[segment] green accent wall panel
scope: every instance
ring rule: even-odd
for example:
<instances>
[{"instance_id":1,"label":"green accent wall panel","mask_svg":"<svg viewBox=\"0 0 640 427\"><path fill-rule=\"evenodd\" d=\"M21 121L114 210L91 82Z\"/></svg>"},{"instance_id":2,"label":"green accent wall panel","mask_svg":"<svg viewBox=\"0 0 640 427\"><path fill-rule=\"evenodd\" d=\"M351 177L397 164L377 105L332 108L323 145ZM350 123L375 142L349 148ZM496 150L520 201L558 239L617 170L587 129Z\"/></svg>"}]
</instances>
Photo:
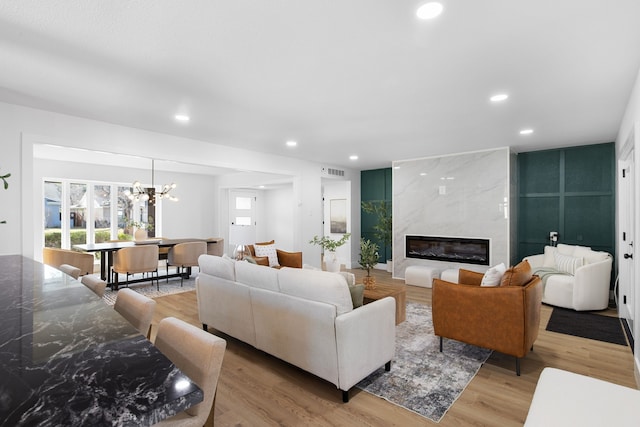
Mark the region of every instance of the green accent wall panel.
<instances>
[{"instance_id":1,"label":"green accent wall panel","mask_svg":"<svg viewBox=\"0 0 640 427\"><path fill-rule=\"evenodd\" d=\"M518 156L518 161L520 189L520 194L558 193L560 189L560 153L557 151L543 151L539 152L523 153Z\"/></svg>"},{"instance_id":2,"label":"green accent wall panel","mask_svg":"<svg viewBox=\"0 0 640 427\"><path fill-rule=\"evenodd\" d=\"M391 205L392 201L392 172L391 168L380 169L361 171L361 201L384 201ZM374 215L365 213L361 211L361 231L362 237L376 243L380 246L380 257L379 262L383 263L392 258L392 249L391 245L384 247L380 241L375 238L373 227L376 223L377 219Z\"/></svg>"},{"instance_id":3,"label":"green accent wall panel","mask_svg":"<svg viewBox=\"0 0 640 427\"><path fill-rule=\"evenodd\" d=\"M614 233L607 231L614 230L615 225L614 219L612 215L614 203L613 196L576 196L572 197L567 197L565 203L565 214L564 235L561 240L563 243L589 246L595 250L603 250L613 254L614 238Z\"/></svg>"},{"instance_id":4,"label":"green accent wall panel","mask_svg":"<svg viewBox=\"0 0 640 427\"><path fill-rule=\"evenodd\" d=\"M615 253L615 143L606 143L576 147L519 154L517 162L518 174L518 210L517 223L518 259L534 254L543 252L545 245L549 244L549 232L554 231L559 233L559 243L587 246L597 250Z\"/></svg>"},{"instance_id":5,"label":"green accent wall panel","mask_svg":"<svg viewBox=\"0 0 640 427\"><path fill-rule=\"evenodd\" d=\"M598 144L598 145L576 148L566 149L564 154L565 160L564 164L565 172L565 192L599 192L610 193L614 187L615 173L615 164L611 160L615 155L613 144Z\"/></svg>"}]
</instances>

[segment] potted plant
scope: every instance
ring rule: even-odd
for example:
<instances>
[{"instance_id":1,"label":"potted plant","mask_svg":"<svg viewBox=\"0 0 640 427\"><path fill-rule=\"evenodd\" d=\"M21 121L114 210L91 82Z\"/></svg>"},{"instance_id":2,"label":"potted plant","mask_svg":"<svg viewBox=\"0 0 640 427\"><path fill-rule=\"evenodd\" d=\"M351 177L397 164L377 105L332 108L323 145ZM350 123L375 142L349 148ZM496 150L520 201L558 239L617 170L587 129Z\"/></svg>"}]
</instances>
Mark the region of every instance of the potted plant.
<instances>
[{"instance_id":1,"label":"potted plant","mask_svg":"<svg viewBox=\"0 0 640 427\"><path fill-rule=\"evenodd\" d=\"M375 288L375 277L371 276L370 273L371 269L375 267L378 262L379 253L378 252L379 248L377 244L367 239L361 239L360 246L360 256L359 263L363 269L367 270L367 276L362 280L366 289L371 289Z\"/></svg>"},{"instance_id":2,"label":"potted plant","mask_svg":"<svg viewBox=\"0 0 640 427\"><path fill-rule=\"evenodd\" d=\"M145 223L141 221L127 220L127 225L134 228L134 240L144 240L148 238L148 231L154 230L153 224L149 223Z\"/></svg>"},{"instance_id":3,"label":"potted plant","mask_svg":"<svg viewBox=\"0 0 640 427\"><path fill-rule=\"evenodd\" d=\"M393 236L392 223L391 204L384 201L365 201L360 204L364 213L375 215L377 219L377 223L373 226L375 238L386 248L392 245ZM391 259L387 260L382 260L387 262L387 271L391 273Z\"/></svg>"},{"instance_id":4,"label":"potted plant","mask_svg":"<svg viewBox=\"0 0 640 427\"><path fill-rule=\"evenodd\" d=\"M350 237L350 233L346 233L340 239L336 240L331 239L329 236L324 236L321 238L316 235L309 243L314 244L321 246L325 253L325 258L326 270L336 272L340 270L340 265L337 259L335 252L337 248L345 244Z\"/></svg>"},{"instance_id":5,"label":"potted plant","mask_svg":"<svg viewBox=\"0 0 640 427\"><path fill-rule=\"evenodd\" d=\"M3 187L5 190L8 189L9 183L8 185L7 177L8 179L11 175L12 174L8 173L7 174L0 176L0 180L1 178L3 182ZM0 224L5 224L6 222L7 221L4 220L0 221Z\"/></svg>"}]
</instances>

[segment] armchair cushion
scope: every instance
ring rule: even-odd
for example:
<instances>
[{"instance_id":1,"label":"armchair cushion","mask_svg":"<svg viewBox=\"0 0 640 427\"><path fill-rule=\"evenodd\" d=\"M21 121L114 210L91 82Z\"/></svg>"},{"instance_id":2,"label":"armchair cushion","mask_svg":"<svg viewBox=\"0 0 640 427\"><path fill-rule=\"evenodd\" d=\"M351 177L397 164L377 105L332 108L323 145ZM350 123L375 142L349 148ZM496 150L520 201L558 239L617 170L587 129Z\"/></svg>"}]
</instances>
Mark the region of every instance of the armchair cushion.
<instances>
[{"instance_id":1,"label":"armchair cushion","mask_svg":"<svg viewBox=\"0 0 640 427\"><path fill-rule=\"evenodd\" d=\"M503 275L500 286L523 286L531 280L532 276L532 270L530 265L527 260L523 260L517 265L506 270L505 274Z\"/></svg>"},{"instance_id":2,"label":"armchair cushion","mask_svg":"<svg viewBox=\"0 0 640 427\"><path fill-rule=\"evenodd\" d=\"M485 273L482 279L481 286L496 286L500 285L502 277L506 271L506 267L504 263L501 263L497 265L488 269Z\"/></svg>"},{"instance_id":3,"label":"armchair cushion","mask_svg":"<svg viewBox=\"0 0 640 427\"><path fill-rule=\"evenodd\" d=\"M258 265L269 266L277 268L283 267L302 268L302 252L289 252L278 249L276 249L277 261L277 265L272 265L268 256L259 256L256 252L256 248L259 246L275 245L275 240L270 240L272 241L257 243L254 245L249 245L249 248L251 255Z\"/></svg>"},{"instance_id":4,"label":"armchair cushion","mask_svg":"<svg viewBox=\"0 0 640 427\"><path fill-rule=\"evenodd\" d=\"M254 245L255 255L258 257L268 257L269 267L275 267L280 266L277 253L276 248L274 243L268 244L257 243Z\"/></svg>"}]
</instances>

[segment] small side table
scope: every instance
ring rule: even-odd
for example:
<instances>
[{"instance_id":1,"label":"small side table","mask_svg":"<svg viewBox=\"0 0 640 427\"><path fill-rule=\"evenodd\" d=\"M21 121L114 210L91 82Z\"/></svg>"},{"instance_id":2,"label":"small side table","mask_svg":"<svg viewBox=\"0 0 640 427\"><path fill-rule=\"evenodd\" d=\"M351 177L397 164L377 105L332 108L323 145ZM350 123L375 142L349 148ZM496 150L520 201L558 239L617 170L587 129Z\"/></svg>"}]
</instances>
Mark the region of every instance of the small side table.
<instances>
[{"instance_id":1,"label":"small side table","mask_svg":"<svg viewBox=\"0 0 640 427\"><path fill-rule=\"evenodd\" d=\"M406 320L406 285L398 285L376 284L375 289L364 289L364 304L370 303L377 300L390 296L395 298L396 303L396 325Z\"/></svg>"}]
</instances>

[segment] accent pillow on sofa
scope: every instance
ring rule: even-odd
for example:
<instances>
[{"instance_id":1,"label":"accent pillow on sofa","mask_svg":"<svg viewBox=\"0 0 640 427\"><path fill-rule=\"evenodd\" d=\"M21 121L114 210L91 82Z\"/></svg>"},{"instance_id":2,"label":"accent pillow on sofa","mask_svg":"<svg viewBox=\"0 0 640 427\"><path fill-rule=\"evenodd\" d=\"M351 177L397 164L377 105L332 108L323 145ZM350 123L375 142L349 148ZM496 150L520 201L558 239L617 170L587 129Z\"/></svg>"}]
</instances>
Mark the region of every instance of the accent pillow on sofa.
<instances>
[{"instance_id":1,"label":"accent pillow on sofa","mask_svg":"<svg viewBox=\"0 0 640 427\"><path fill-rule=\"evenodd\" d=\"M480 286L488 287L492 287L500 285L502 277L506 271L506 267L504 263L501 263L497 265L488 269L485 273L482 279Z\"/></svg>"},{"instance_id":2,"label":"accent pillow on sofa","mask_svg":"<svg viewBox=\"0 0 640 427\"><path fill-rule=\"evenodd\" d=\"M364 292L365 288L363 284L357 284L353 285L348 285L354 309L362 306L364 299Z\"/></svg>"},{"instance_id":3,"label":"accent pillow on sofa","mask_svg":"<svg viewBox=\"0 0 640 427\"><path fill-rule=\"evenodd\" d=\"M255 253L257 257L268 257L269 261L269 266L272 267L280 266L275 245L276 244L260 244L256 243L254 246Z\"/></svg>"},{"instance_id":4,"label":"accent pillow on sofa","mask_svg":"<svg viewBox=\"0 0 640 427\"><path fill-rule=\"evenodd\" d=\"M571 275L575 275L575 272L578 268L583 266L584 262L583 257L577 257L566 255L556 252L554 255L557 270L563 273L567 273Z\"/></svg>"},{"instance_id":5,"label":"accent pillow on sofa","mask_svg":"<svg viewBox=\"0 0 640 427\"><path fill-rule=\"evenodd\" d=\"M515 266L507 269L501 280L500 286L523 286L531 280L532 276L532 270L528 260L524 260Z\"/></svg>"}]
</instances>

